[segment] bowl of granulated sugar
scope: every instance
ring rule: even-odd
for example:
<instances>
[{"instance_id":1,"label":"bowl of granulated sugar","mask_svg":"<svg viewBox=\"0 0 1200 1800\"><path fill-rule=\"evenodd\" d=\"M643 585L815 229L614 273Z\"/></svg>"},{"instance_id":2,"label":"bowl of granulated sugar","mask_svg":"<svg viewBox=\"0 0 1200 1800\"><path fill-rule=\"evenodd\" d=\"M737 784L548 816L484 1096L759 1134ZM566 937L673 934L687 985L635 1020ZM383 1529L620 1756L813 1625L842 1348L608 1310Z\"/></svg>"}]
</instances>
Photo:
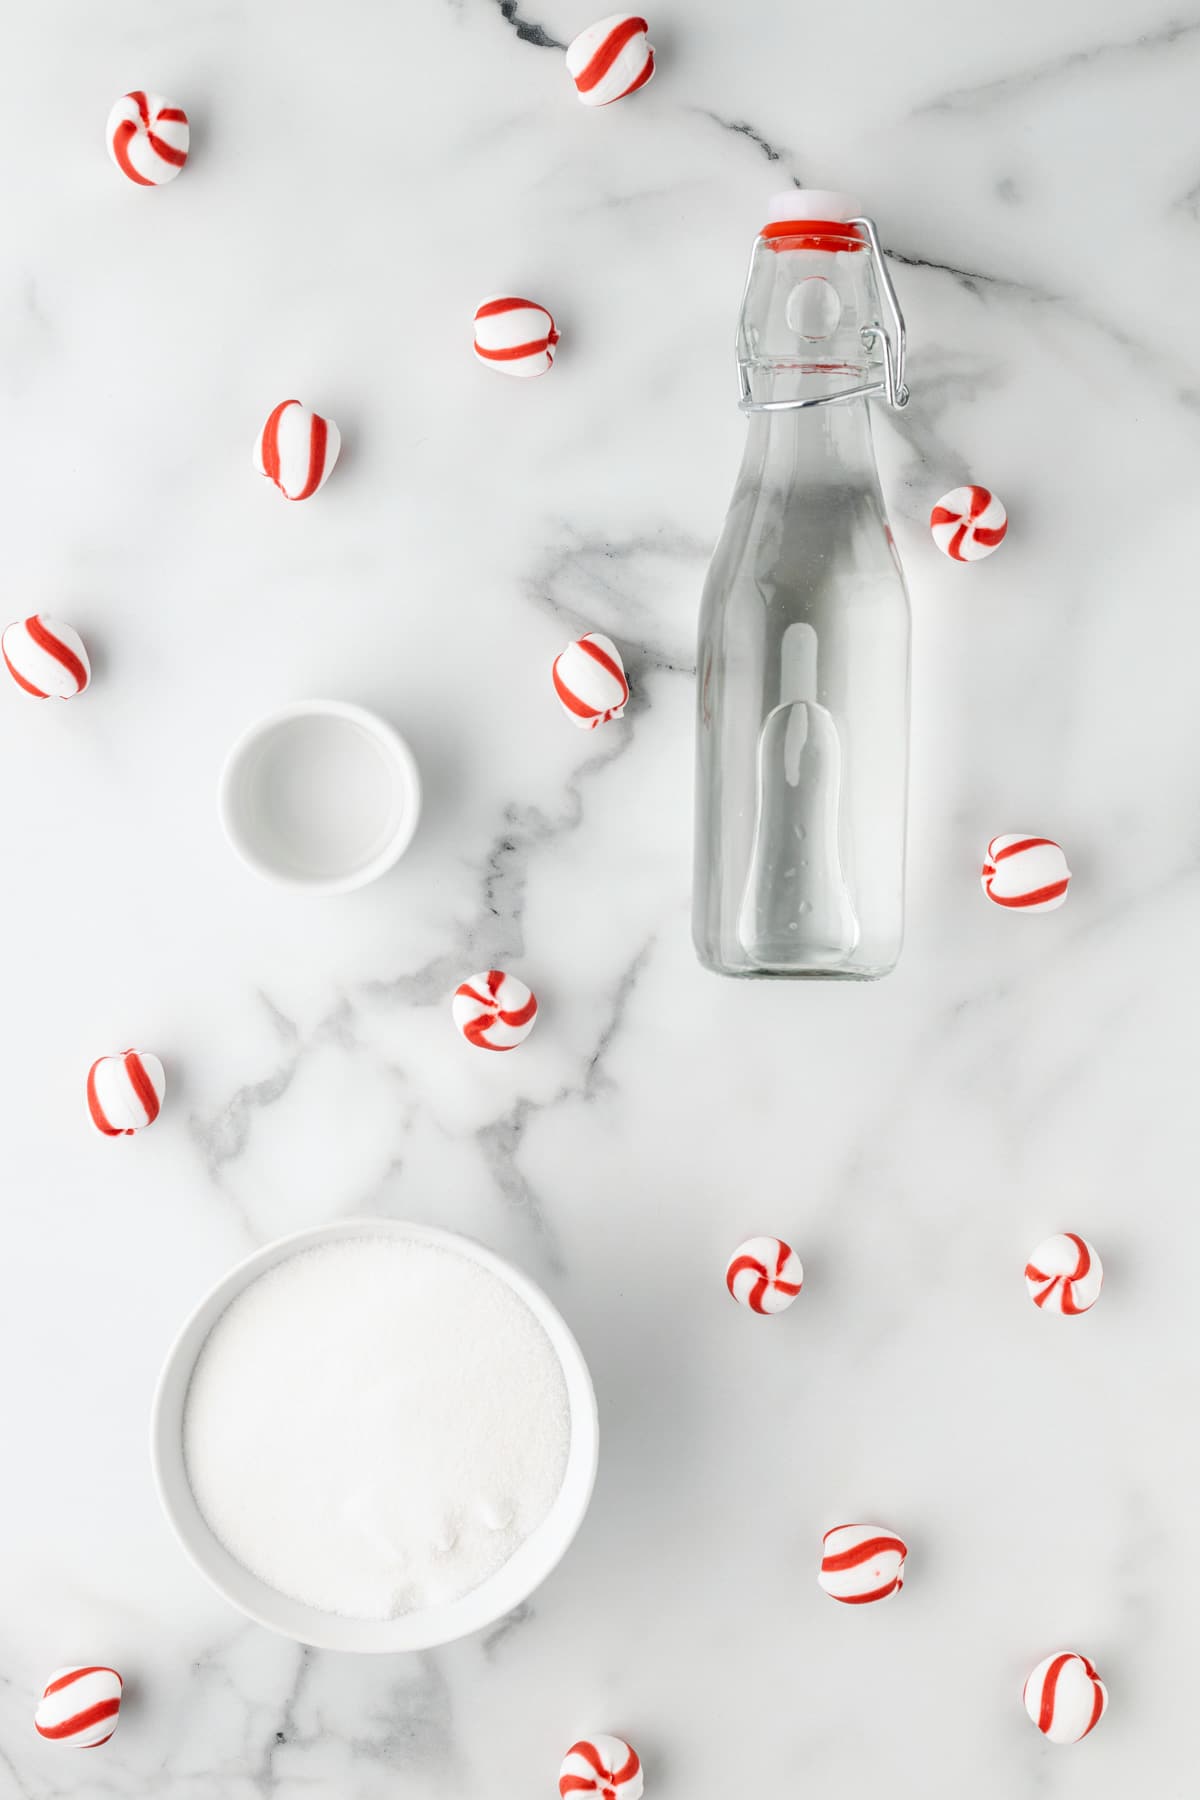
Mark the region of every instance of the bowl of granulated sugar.
<instances>
[{"instance_id":1,"label":"bowl of granulated sugar","mask_svg":"<svg viewBox=\"0 0 1200 1800\"><path fill-rule=\"evenodd\" d=\"M238 1609L264 1626L311 1646L367 1652L424 1650L487 1627L522 1603L556 1566L588 1511L598 1460L595 1392L582 1354L561 1316L533 1281L487 1249L456 1234L408 1222L354 1218L309 1230L266 1246L228 1273L191 1314L167 1356L154 1402L151 1451L162 1505L183 1547L215 1588Z\"/></svg>"}]
</instances>

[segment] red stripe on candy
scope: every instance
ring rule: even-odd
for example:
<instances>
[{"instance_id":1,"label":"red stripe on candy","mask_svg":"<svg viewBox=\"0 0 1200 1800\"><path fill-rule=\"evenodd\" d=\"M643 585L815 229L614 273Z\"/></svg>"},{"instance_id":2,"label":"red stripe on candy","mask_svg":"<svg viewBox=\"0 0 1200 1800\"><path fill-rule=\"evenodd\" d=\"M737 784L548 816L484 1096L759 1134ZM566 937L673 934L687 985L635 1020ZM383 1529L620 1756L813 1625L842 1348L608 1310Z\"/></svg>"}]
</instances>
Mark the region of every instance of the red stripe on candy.
<instances>
[{"instance_id":1,"label":"red stripe on candy","mask_svg":"<svg viewBox=\"0 0 1200 1800\"><path fill-rule=\"evenodd\" d=\"M475 318L479 319L501 315L513 310L526 309L537 311L545 311L539 305L526 299L515 297L498 297L481 305L476 309Z\"/></svg>"},{"instance_id":2,"label":"red stripe on candy","mask_svg":"<svg viewBox=\"0 0 1200 1800\"><path fill-rule=\"evenodd\" d=\"M1071 1659L1068 1654L1062 1654L1052 1660L1044 1680L1038 1722L1039 1729L1044 1733L1048 1733L1053 1723L1055 1698L1059 1679L1064 1668Z\"/></svg>"},{"instance_id":3,"label":"red stripe on candy","mask_svg":"<svg viewBox=\"0 0 1200 1800\"><path fill-rule=\"evenodd\" d=\"M478 354L486 359L500 362L517 360L542 353L558 341L558 334L552 331L546 337L503 348L488 348L476 342L475 348Z\"/></svg>"},{"instance_id":4,"label":"red stripe on candy","mask_svg":"<svg viewBox=\"0 0 1200 1800\"><path fill-rule=\"evenodd\" d=\"M602 648L593 641L586 639L579 640L577 647L583 651L605 670L620 686L622 693L622 705L628 698L628 686L622 669Z\"/></svg>"},{"instance_id":5,"label":"red stripe on candy","mask_svg":"<svg viewBox=\"0 0 1200 1800\"><path fill-rule=\"evenodd\" d=\"M898 1553L903 1559L907 1554L907 1547L896 1537L880 1536L866 1540L861 1544L845 1551L823 1556L822 1571L827 1572L842 1572L858 1566L881 1554Z\"/></svg>"},{"instance_id":6,"label":"red stripe on candy","mask_svg":"<svg viewBox=\"0 0 1200 1800\"><path fill-rule=\"evenodd\" d=\"M107 1118L100 1103L96 1087L96 1072L99 1066L99 1061L93 1064L89 1072L87 1087L87 1095L90 1114L94 1123L101 1132L108 1136L112 1137L124 1134L121 1129L112 1125Z\"/></svg>"},{"instance_id":7,"label":"red stripe on candy","mask_svg":"<svg viewBox=\"0 0 1200 1800\"><path fill-rule=\"evenodd\" d=\"M148 130L148 141L160 159L176 167L182 167L187 159L187 153L172 146L156 134L153 130ZM166 115L159 115L160 118Z\"/></svg>"},{"instance_id":8,"label":"red stripe on candy","mask_svg":"<svg viewBox=\"0 0 1200 1800\"><path fill-rule=\"evenodd\" d=\"M600 710L577 697L565 684L559 676L557 658L552 671L553 685L560 700L567 709L582 719L593 720L599 717Z\"/></svg>"},{"instance_id":9,"label":"red stripe on candy","mask_svg":"<svg viewBox=\"0 0 1200 1800\"><path fill-rule=\"evenodd\" d=\"M149 126L149 119L148 99L145 92L140 90L134 90L126 97L134 101L140 116L143 125Z\"/></svg>"},{"instance_id":10,"label":"red stripe on candy","mask_svg":"<svg viewBox=\"0 0 1200 1800\"><path fill-rule=\"evenodd\" d=\"M136 136L138 129L137 124L131 120L122 120L113 134L112 146L114 155L121 170L129 179L141 185L155 185L151 179L143 175L133 166L128 155L128 146L132 138Z\"/></svg>"},{"instance_id":11,"label":"red stripe on candy","mask_svg":"<svg viewBox=\"0 0 1200 1800\"><path fill-rule=\"evenodd\" d=\"M898 1575L892 1582L885 1586L863 1594L836 1595L832 1596L842 1603L854 1605L869 1603L888 1597L902 1588L903 1584L902 1580Z\"/></svg>"},{"instance_id":12,"label":"red stripe on candy","mask_svg":"<svg viewBox=\"0 0 1200 1800\"><path fill-rule=\"evenodd\" d=\"M264 427L261 446L261 458L265 472L278 486L280 477L280 459L278 438L279 426L283 415L287 408L298 403L292 399L278 405L271 413Z\"/></svg>"},{"instance_id":13,"label":"red stripe on candy","mask_svg":"<svg viewBox=\"0 0 1200 1800\"><path fill-rule=\"evenodd\" d=\"M120 1700L112 1699L97 1704L53 1726L35 1723L39 1734L48 1740L60 1740L80 1735L95 1725L115 1716L119 1710ZM100 1743L107 1742L112 1733L106 1737L87 1747L99 1747Z\"/></svg>"},{"instance_id":14,"label":"red stripe on candy","mask_svg":"<svg viewBox=\"0 0 1200 1800\"><path fill-rule=\"evenodd\" d=\"M999 905L1011 908L1022 908L1032 906L1059 897L1067 891L1068 881L1064 879L1059 881L1017 896L1006 896L996 893L990 884L988 888L989 897Z\"/></svg>"},{"instance_id":15,"label":"red stripe on candy","mask_svg":"<svg viewBox=\"0 0 1200 1800\"><path fill-rule=\"evenodd\" d=\"M35 615L25 622L27 632L34 643L58 662L75 680L77 689L81 690L87 685L88 675L84 665L72 650L58 639L43 625L39 616Z\"/></svg>"},{"instance_id":16,"label":"red stripe on candy","mask_svg":"<svg viewBox=\"0 0 1200 1800\"><path fill-rule=\"evenodd\" d=\"M589 92L602 80L628 42L634 37L648 30L647 20L631 16L613 29L585 66L574 78L580 92Z\"/></svg>"},{"instance_id":17,"label":"red stripe on candy","mask_svg":"<svg viewBox=\"0 0 1200 1800\"><path fill-rule=\"evenodd\" d=\"M147 1115L146 1124L154 1122L160 1110L160 1104L156 1091L138 1054L133 1050L125 1052L124 1067L136 1096Z\"/></svg>"},{"instance_id":18,"label":"red stripe on candy","mask_svg":"<svg viewBox=\"0 0 1200 1800\"><path fill-rule=\"evenodd\" d=\"M298 501L311 496L320 484L325 462L328 431L326 421L314 413L310 429L309 465L305 484L299 493L287 497Z\"/></svg>"},{"instance_id":19,"label":"red stripe on candy","mask_svg":"<svg viewBox=\"0 0 1200 1800\"><path fill-rule=\"evenodd\" d=\"M537 1015L537 1004L536 997L531 994L529 1001L521 1009L514 1011L501 1010L498 1014L499 1021L510 1027L520 1027Z\"/></svg>"},{"instance_id":20,"label":"red stripe on candy","mask_svg":"<svg viewBox=\"0 0 1200 1800\"><path fill-rule=\"evenodd\" d=\"M13 678L23 690L34 697L44 699L49 698L48 694L25 678L8 657L7 652L3 652L5 664Z\"/></svg>"},{"instance_id":21,"label":"red stripe on candy","mask_svg":"<svg viewBox=\"0 0 1200 1800\"><path fill-rule=\"evenodd\" d=\"M69 1670L47 1685L44 1690L44 1697L62 1691L85 1677L95 1674L113 1674L120 1683L120 1675L107 1666L88 1666Z\"/></svg>"},{"instance_id":22,"label":"red stripe on candy","mask_svg":"<svg viewBox=\"0 0 1200 1800\"><path fill-rule=\"evenodd\" d=\"M993 863L1000 863L1012 856L1037 847L1054 847L1053 840L1049 840L1039 837L1027 837L1018 840L998 850L992 858Z\"/></svg>"},{"instance_id":23,"label":"red stripe on candy","mask_svg":"<svg viewBox=\"0 0 1200 1800\"><path fill-rule=\"evenodd\" d=\"M184 110L174 107L165 107L160 110L157 116L157 122L165 121L187 123L187 115Z\"/></svg>"}]
</instances>

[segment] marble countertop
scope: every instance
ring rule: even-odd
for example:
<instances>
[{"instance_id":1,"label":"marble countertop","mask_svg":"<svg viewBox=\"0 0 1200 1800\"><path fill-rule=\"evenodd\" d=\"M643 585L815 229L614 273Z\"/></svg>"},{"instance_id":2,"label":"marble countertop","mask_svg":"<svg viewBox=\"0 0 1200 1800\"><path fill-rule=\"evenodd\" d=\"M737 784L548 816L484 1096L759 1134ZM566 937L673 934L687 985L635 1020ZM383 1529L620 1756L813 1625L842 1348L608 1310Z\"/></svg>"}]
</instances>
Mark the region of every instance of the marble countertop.
<instances>
[{"instance_id":1,"label":"marble countertop","mask_svg":"<svg viewBox=\"0 0 1200 1800\"><path fill-rule=\"evenodd\" d=\"M867 0L839 18L764 0L692 0L653 17L659 76L630 103L596 114L576 105L557 47L589 18L564 0L408 0L408 5L50 0L9 17L0 339L5 617L43 609L73 621L94 653L94 690L67 708L0 691L5 798L3 1488L0 1576L0 1796L114 1800L523 1800L553 1792L561 1752L583 1731L620 1731L641 1749L652 1800L716 1800L801 1788L834 1800L1190 1793L1199 1577L1192 1548L1199 1358L1185 1275L1200 1238L1192 1203L1200 726L1193 514L1200 368L1188 322L1200 265L1199 21L1155 0L1016 0L1003 10ZM306 1652L239 1620L184 1561L159 1513L147 1460L147 1413L160 1360L183 1314L229 1265L274 1235L349 1213L415 1217L474 1233L542 1280L577 1332L597 1377L604 1441L597 1498L573 1553L529 1606L492 1633L422 1657L369 1659ZM915 605L908 947L894 977L867 988L724 983L700 972L689 945L693 661L698 592L742 447L730 343L746 260L767 196L791 181L856 190L880 222L910 325L912 408L876 421L880 466ZM356 897L306 900L256 882L220 839L214 785L226 745L254 715L315 691L373 705L404 729L424 768L428 808L414 848L390 876ZM147 195L120 182L102 149L108 105L137 83L178 99L193 118L192 161L173 188ZM271 405L294 392L341 424L343 461L315 505L287 508L249 468L254 436ZM911 1543L905 1595L869 1613L830 1605L813 1580L822 1530L848 1515L881 1519ZM45 1746L32 1733L33 1696L54 1666L99 1657L128 1676L120 1733L94 1757ZM554 375L531 385L493 379L468 351L474 303L510 283L547 299L564 333ZM1014 920L981 900L976 870L992 833L1030 829L1059 837L1076 873L1069 905L1051 917ZM587 627L620 641L634 686L627 720L591 738L565 727L547 687L551 655ZM538 1031L516 1057L473 1057L448 1026L451 986L493 962L521 970L543 1002ZM1104 1725L1075 1751L1044 1745L1019 1703L1027 1669L1059 1647L1091 1654L1112 1692ZM112 1144L88 1126L81 1085L93 1057L131 1042L163 1055L169 1100L152 1132ZM1102 1305L1072 1324L1037 1315L1020 1279L1028 1249L1060 1228L1084 1230L1109 1271ZM755 1230L788 1236L806 1261L804 1299L765 1325L730 1304L720 1277L731 1246ZM933 498L969 477L997 488L1013 520L1002 554L966 570L938 557L924 524Z\"/></svg>"}]
</instances>

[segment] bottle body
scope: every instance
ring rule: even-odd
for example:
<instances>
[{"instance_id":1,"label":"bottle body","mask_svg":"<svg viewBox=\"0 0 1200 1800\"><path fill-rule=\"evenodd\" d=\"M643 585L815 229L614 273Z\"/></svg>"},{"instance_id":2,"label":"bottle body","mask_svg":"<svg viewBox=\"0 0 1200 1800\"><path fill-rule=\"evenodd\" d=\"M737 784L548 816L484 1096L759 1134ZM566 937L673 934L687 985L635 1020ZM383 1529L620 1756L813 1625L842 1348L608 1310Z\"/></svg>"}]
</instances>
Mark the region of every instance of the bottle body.
<instances>
[{"instance_id":1,"label":"bottle body","mask_svg":"<svg viewBox=\"0 0 1200 1800\"><path fill-rule=\"evenodd\" d=\"M886 519L871 451L867 401L752 415L746 457L704 591L699 636L694 932L699 959L716 972L734 975L876 978L893 968L901 946L908 744L910 623L907 593Z\"/></svg>"}]
</instances>

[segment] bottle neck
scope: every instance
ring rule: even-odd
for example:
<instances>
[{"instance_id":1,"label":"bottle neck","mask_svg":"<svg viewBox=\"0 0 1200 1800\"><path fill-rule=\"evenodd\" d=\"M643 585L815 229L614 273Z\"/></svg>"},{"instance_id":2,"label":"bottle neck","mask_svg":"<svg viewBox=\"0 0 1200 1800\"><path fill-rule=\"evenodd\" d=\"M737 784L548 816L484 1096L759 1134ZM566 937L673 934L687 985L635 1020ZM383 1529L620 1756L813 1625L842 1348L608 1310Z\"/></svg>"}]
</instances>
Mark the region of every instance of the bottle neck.
<instances>
[{"instance_id":1,"label":"bottle neck","mask_svg":"<svg viewBox=\"0 0 1200 1800\"><path fill-rule=\"evenodd\" d=\"M862 399L773 412L748 413L748 434L742 473L772 487L810 486L829 483L879 488L872 435L869 403Z\"/></svg>"}]
</instances>

